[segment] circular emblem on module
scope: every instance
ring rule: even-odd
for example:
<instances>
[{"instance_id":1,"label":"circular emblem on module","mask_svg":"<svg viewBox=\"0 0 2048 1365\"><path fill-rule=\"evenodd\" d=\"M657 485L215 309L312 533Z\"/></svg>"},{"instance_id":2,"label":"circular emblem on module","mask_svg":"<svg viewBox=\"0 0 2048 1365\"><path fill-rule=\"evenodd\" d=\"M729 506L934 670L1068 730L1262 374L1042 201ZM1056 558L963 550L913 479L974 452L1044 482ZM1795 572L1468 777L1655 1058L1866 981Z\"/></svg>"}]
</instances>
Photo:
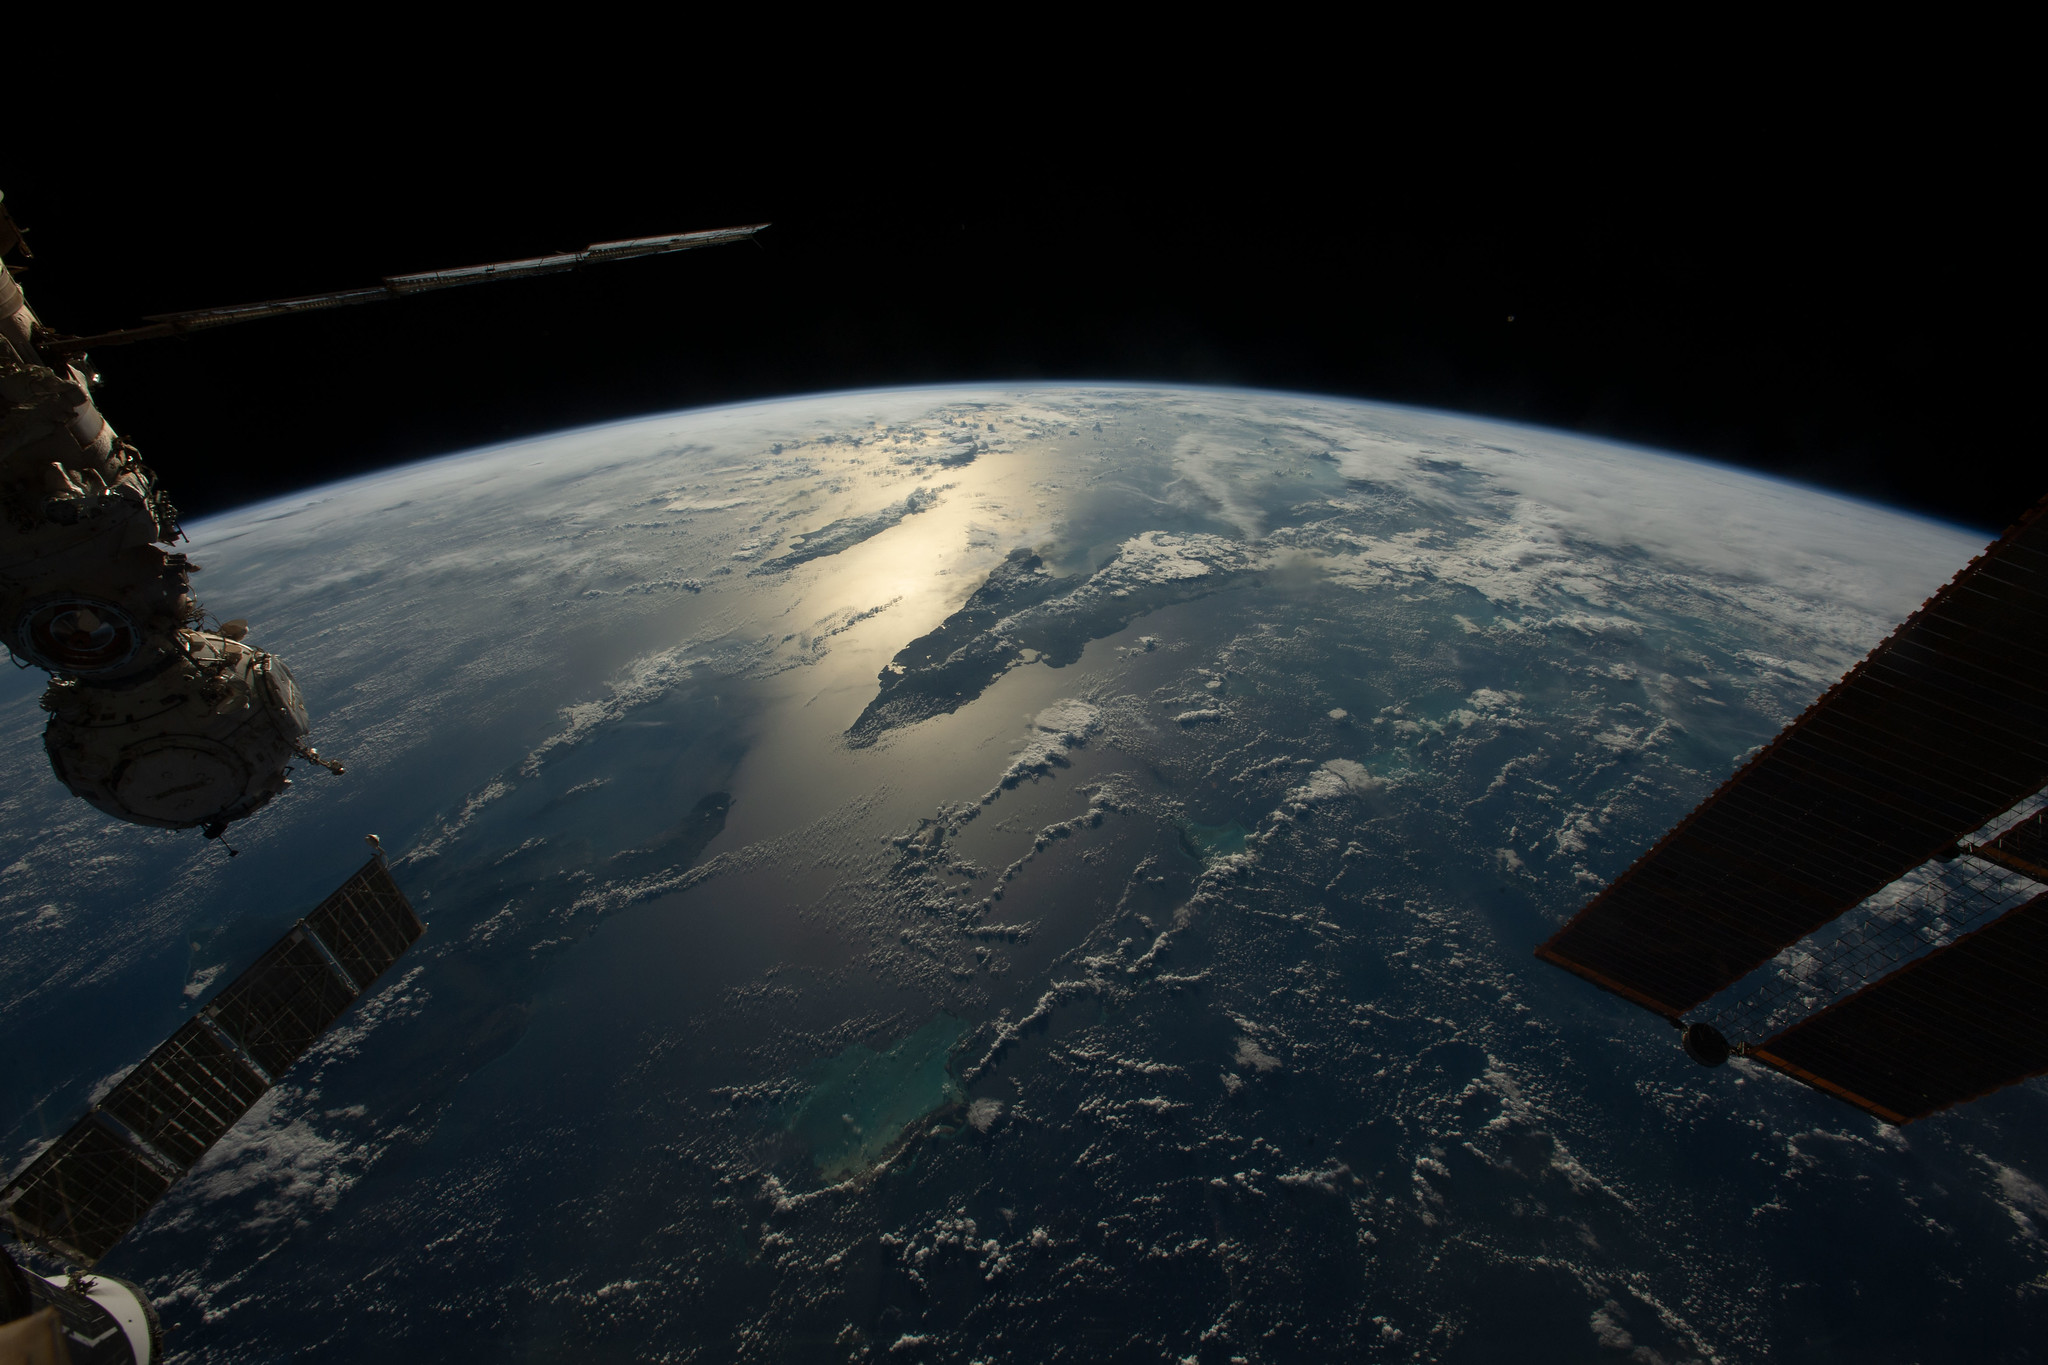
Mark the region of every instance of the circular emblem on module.
<instances>
[{"instance_id":1,"label":"circular emblem on module","mask_svg":"<svg viewBox=\"0 0 2048 1365\"><path fill-rule=\"evenodd\" d=\"M111 786L120 806L141 822L176 827L204 824L237 805L245 796L249 778L247 765L227 746L200 736L170 736L133 746L124 754Z\"/></svg>"},{"instance_id":2,"label":"circular emblem on module","mask_svg":"<svg viewBox=\"0 0 2048 1365\"><path fill-rule=\"evenodd\" d=\"M32 662L52 671L88 677L120 668L132 659L140 646L140 634L126 612L117 606L97 599L70 596L46 599L31 605L20 619L16 632Z\"/></svg>"}]
</instances>

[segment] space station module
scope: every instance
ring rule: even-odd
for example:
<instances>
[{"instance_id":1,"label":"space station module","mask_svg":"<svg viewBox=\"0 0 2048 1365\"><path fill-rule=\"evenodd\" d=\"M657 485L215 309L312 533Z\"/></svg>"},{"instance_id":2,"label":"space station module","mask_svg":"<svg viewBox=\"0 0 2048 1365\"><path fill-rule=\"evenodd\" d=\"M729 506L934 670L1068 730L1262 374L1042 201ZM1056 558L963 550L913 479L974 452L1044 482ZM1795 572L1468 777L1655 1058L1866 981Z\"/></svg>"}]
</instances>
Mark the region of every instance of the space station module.
<instances>
[{"instance_id":1,"label":"space station module","mask_svg":"<svg viewBox=\"0 0 2048 1365\"><path fill-rule=\"evenodd\" d=\"M87 337L65 336L41 326L5 264L0 262L0 639L16 661L54 674L42 704L51 714L44 742L57 777L73 792L112 816L147 827L200 828L212 839L283 791L294 758L341 772L306 742L309 720L290 673L279 659L246 643L246 621L230 620L211 629L189 586L198 566L170 548L181 538L174 509L133 446L119 438L94 406L88 349L473 285L556 274L616 262L751 240L768 223L594 243L579 251L382 278L373 286L149 317L146 325ZM0 204L0 255L27 245Z\"/></svg>"},{"instance_id":2,"label":"space station module","mask_svg":"<svg viewBox=\"0 0 2048 1365\"><path fill-rule=\"evenodd\" d=\"M204 630L208 617L193 596L189 576L200 567L170 548L181 537L176 511L135 448L117 435L93 404L91 367L40 352L43 330L11 273L0 263L0 638L17 662L48 670L46 749L56 775L71 791L117 819L146 826L201 829L212 839L287 788L289 765L298 758L340 771L307 745L308 717L284 662L246 642L246 623L235 620Z\"/></svg>"}]
</instances>

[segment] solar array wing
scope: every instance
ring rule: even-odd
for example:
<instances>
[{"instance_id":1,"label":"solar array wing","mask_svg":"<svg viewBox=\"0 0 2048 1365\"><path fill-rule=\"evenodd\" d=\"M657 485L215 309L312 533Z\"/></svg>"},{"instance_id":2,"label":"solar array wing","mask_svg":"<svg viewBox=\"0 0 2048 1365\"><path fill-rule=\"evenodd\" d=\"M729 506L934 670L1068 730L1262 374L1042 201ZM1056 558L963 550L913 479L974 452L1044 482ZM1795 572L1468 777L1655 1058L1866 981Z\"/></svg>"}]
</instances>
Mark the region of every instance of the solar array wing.
<instances>
[{"instance_id":1,"label":"solar array wing","mask_svg":"<svg viewBox=\"0 0 2048 1365\"><path fill-rule=\"evenodd\" d=\"M353 1002L358 992L330 962L328 954L301 922L200 1012L236 1042L271 1079L281 1076Z\"/></svg>"},{"instance_id":2,"label":"solar array wing","mask_svg":"<svg viewBox=\"0 0 2048 1365\"><path fill-rule=\"evenodd\" d=\"M375 860L363 872L343 884L306 918L306 926L315 933L359 991L365 989L407 950L424 929L383 864Z\"/></svg>"},{"instance_id":3,"label":"solar array wing","mask_svg":"<svg viewBox=\"0 0 2048 1365\"><path fill-rule=\"evenodd\" d=\"M597 243L578 251L481 265L387 277L374 286L244 304L147 316L148 326L118 330L89 337L61 338L44 347L59 355L216 328L237 323L332 309L450 288L571 271L587 265L670 253L751 239L770 225L763 224Z\"/></svg>"},{"instance_id":4,"label":"solar array wing","mask_svg":"<svg viewBox=\"0 0 2048 1365\"><path fill-rule=\"evenodd\" d=\"M180 1171L188 1168L255 1103L268 1087L269 1079L208 1020L197 1018L190 1020L101 1100L100 1111L121 1123L134 1136Z\"/></svg>"},{"instance_id":5,"label":"solar array wing","mask_svg":"<svg viewBox=\"0 0 2048 1365\"><path fill-rule=\"evenodd\" d=\"M2048 981L2048 893L2043 893L1985 926L1960 937L1747 1050L1750 1056L1852 1103L1890 1123L1902 1124L2048 1071L2048 1003L2043 1000L2043 983Z\"/></svg>"},{"instance_id":6,"label":"solar array wing","mask_svg":"<svg viewBox=\"0 0 2048 1365\"><path fill-rule=\"evenodd\" d=\"M2048 500L2044 502L1970 565L1538 950L1538 955L1673 1020L2048 783Z\"/></svg>"},{"instance_id":7,"label":"solar array wing","mask_svg":"<svg viewBox=\"0 0 2048 1365\"><path fill-rule=\"evenodd\" d=\"M1966 850L1973 856L1994 863L2043 883L2048 883L2048 808L2044 808L1986 843L1972 846Z\"/></svg>"},{"instance_id":8,"label":"solar array wing","mask_svg":"<svg viewBox=\"0 0 2048 1365\"><path fill-rule=\"evenodd\" d=\"M170 1187L176 1176L152 1163L108 1127L87 1116L52 1144L6 1191L9 1217L17 1231L75 1264L89 1268L154 1205Z\"/></svg>"},{"instance_id":9,"label":"solar array wing","mask_svg":"<svg viewBox=\"0 0 2048 1365\"><path fill-rule=\"evenodd\" d=\"M77 1265L92 1266L251 1108L272 1084L424 930L380 856L361 869L154 1051L8 1185L0 1197L17 1231Z\"/></svg>"}]
</instances>

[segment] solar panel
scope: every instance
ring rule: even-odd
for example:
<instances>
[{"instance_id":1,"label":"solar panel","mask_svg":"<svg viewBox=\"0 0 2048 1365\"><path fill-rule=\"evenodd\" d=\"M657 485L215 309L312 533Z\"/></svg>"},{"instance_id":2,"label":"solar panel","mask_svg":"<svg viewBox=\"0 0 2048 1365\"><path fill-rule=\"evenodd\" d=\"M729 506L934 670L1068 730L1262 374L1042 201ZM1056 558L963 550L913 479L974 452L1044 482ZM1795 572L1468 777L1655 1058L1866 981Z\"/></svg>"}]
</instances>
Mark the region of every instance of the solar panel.
<instances>
[{"instance_id":1,"label":"solar panel","mask_svg":"<svg viewBox=\"0 0 2048 1365\"><path fill-rule=\"evenodd\" d=\"M423 927L381 860L375 860L339 888L306 918L307 927L313 930L359 989L365 989L397 960L423 931Z\"/></svg>"},{"instance_id":2,"label":"solar panel","mask_svg":"<svg viewBox=\"0 0 2048 1365\"><path fill-rule=\"evenodd\" d=\"M163 1043L0 1193L0 1200L19 1232L76 1264L91 1266L200 1158L424 930L380 856L372 859Z\"/></svg>"},{"instance_id":3,"label":"solar panel","mask_svg":"<svg viewBox=\"0 0 2048 1365\"><path fill-rule=\"evenodd\" d=\"M281 1074L345 1011L357 993L301 925L292 930L203 1009L202 1014L232 1036L272 1079Z\"/></svg>"},{"instance_id":4,"label":"solar panel","mask_svg":"<svg viewBox=\"0 0 2048 1365\"><path fill-rule=\"evenodd\" d=\"M2048 783L2048 502L2044 502L1970 565L1538 950L1539 956L1674 1019Z\"/></svg>"},{"instance_id":5,"label":"solar panel","mask_svg":"<svg viewBox=\"0 0 2048 1365\"><path fill-rule=\"evenodd\" d=\"M9 1188L9 1217L18 1231L77 1264L92 1266L168 1189L176 1177L152 1164L90 1114L52 1144Z\"/></svg>"},{"instance_id":6,"label":"solar panel","mask_svg":"<svg viewBox=\"0 0 2048 1365\"><path fill-rule=\"evenodd\" d=\"M2048 980L2048 893L2044 893L1985 926L1959 938L1749 1049L1750 1056L1848 1101L1889 1122L1903 1124L2048 1070L2048 1005L2044 1005L2042 983Z\"/></svg>"},{"instance_id":7,"label":"solar panel","mask_svg":"<svg viewBox=\"0 0 2048 1365\"><path fill-rule=\"evenodd\" d=\"M249 1109L269 1085L267 1079L237 1053L217 1031L196 1018L187 1022L103 1099L99 1108L180 1169L188 1168Z\"/></svg>"},{"instance_id":8,"label":"solar panel","mask_svg":"<svg viewBox=\"0 0 2048 1365\"><path fill-rule=\"evenodd\" d=\"M1973 856L1992 862L2039 882L2048 883L2048 808L2044 808L1986 843L1969 847L1967 851Z\"/></svg>"}]
</instances>

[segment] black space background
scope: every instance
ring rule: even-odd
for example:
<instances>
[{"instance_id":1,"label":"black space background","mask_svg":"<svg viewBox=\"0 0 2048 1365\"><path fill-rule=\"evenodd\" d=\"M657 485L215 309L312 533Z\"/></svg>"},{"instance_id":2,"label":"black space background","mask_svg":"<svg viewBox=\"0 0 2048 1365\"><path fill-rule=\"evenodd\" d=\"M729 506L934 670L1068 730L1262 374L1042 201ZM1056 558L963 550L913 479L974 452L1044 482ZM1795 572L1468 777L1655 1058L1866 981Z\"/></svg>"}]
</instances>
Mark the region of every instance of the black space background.
<instances>
[{"instance_id":1,"label":"black space background","mask_svg":"<svg viewBox=\"0 0 2048 1365\"><path fill-rule=\"evenodd\" d=\"M373 283L381 275L550 252L623 237L772 220L762 242L100 351L102 409L157 467L187 515L488 442L661 410L833 389L960 380L1063 379L1225 383L1368 397L1519 419L1747 465L1995 532L2048 491L2032 409L2039 348L2032 341L2032 264L2009 201L1932 159L1864 162L1845 174L1663 176L1654 190L1624 181L1434 176L1268 164L1243 153L1185 156L1145 174L991 156L791 166L746 148L711 157L591 149L537 163L421 147L305 148L286 158L256 139L189 127L82 157L59 145L9 160L0 187L38 254L20 278L46 323L77 334L134 324L143 314Z\"/></svg>"}]
</instances>

